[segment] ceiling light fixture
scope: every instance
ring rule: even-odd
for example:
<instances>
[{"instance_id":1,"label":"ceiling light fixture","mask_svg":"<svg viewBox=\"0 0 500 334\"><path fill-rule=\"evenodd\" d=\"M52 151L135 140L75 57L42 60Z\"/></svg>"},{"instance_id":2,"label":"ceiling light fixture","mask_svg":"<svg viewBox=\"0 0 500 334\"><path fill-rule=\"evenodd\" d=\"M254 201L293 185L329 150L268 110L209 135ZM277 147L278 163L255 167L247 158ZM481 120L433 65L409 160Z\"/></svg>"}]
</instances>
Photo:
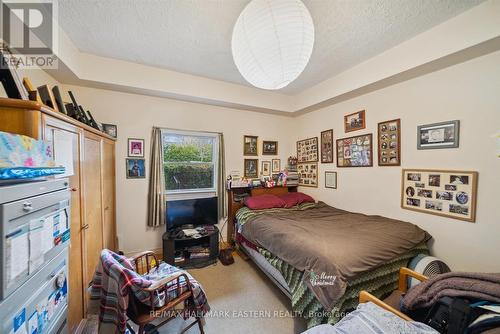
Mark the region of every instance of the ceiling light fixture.
<instances>
[{"instance_id":1,"label":"ceiling light fixture","mask_svg":"<svg viewBox=\"0 0 500 334\"><path fill-rule=\"evenodd\" d=\"M246 80L255 87L273 90L283 88L292 82L302 73L310 59L314 43L314 25L308 10L300 0L252 0L243 10L237 20L232 35L232 53L234 61L239 71Z\"/></svg>"}]
</instances>

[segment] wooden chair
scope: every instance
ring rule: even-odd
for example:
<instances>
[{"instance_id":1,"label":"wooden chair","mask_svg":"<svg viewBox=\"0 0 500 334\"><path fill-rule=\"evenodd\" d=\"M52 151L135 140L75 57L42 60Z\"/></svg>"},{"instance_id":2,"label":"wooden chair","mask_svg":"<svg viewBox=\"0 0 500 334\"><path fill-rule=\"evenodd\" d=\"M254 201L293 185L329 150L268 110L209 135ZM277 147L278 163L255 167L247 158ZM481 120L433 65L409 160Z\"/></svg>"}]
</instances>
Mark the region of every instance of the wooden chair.
<instances>
[{"instance_id":1,"label":"wooden chair","mask_svg":"<svg viewBox=\"0 0 500 334\"><path fill-rule=\"evenodd\" d=\"M372 302L380 307L393 313L398 316L407 321L412 321L412 319L400 311L399 308L401 296L408 291L407 280L408 276L412 277L420 281L424 281L428 279L428 277L404 267L400 269L399 276L399 280L398 289L385 299L383 301L364 290L360 292L359 299L359 303Z\"/></svg>"},{"instance_id":2,"label":"wooden chair","mask_svg":"<svg viewBox=\"0 0 500 334\"><path fill-rule=\"evenodd\" d=\"M188 276L184 273L177 273L171 276L163 278L147 288L142 290L149 293L150 297L151 305L153 305L155 295L164 291L167 299L166 289L169 283L176 281L177 291L176 298L169 300L165 300L164 306L159 307L149 306L138 301L131 291L130 293L129 304L127 311L127 315L130 320L139 326L138 334L143 334L157 329L163 326L176 317L178 305L191 298L190 302L194 304L194 294ZM152 268L158 268L160 263L152 251L148 251L137 254L129 259L135 264L136 272L142 275L149 272ZM197 323L201 334L204 334L202 321L202 317L196 315L194 321L183 329L180 333L184 333ZM182 276L187 284L188 291L181 292L180 280ZM150 323L158 319L155 315L167 315L164 320L156 325Z\"/></svg>"}]
</instances>

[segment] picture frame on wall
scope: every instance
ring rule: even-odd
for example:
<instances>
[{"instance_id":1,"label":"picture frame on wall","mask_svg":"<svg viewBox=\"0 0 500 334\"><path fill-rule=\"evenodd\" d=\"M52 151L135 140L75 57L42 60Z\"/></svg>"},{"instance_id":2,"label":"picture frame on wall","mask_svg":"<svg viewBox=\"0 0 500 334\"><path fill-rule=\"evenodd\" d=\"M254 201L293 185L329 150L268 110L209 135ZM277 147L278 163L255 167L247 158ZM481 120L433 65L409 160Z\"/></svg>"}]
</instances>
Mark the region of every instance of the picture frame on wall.
<instances>
[{"instance_id":1,"label":"picture frame on wall","mask_svg":"<svg viewBox=\"0 0 500 334\"><path fill-rule=\"evenodd\" d=\"M318 187L318 164L317 162L314 162L310 163L299 163L297 166L297 172L299 175L299 186L316 187Z\"/></svg>"},{"instance_id":2,"label":"picture frame on wall","mask_svg":"<svg viewBox=\"0 0 500 334\"><path fill-rule=\"evenodd\" d=\"M103 132L106 134L114 138L117 138L117 126L113 124L106 124L104 123L102 124Z\"/></svg>"},{"instance_id":3,"label":"picture frame on wall","mask_svg":"<svg viewBox=\"0 0 500 334\"><path fill-rule=\"evenodd\" d=\"M325 188L337 189L337 172L329 171L325 171Z\"/></svg>"},{"instance_id":4,"label":"picture frame on wall","mask_svg":"<svg viewBox=\"0 0 500 334\"><path fill-rule=\"evenodd\" d=\"M273 173L277 173L281 172L281 160L279 159L272 159L272 171Z\"/></svg>"},{"instance_id":5,"label":"picture frame on wall","mask_svg":"<svg viewBox=\"0 0 500 334\"><path fill-rule=\"evenodd\" d=\"M366 115L365 110L363 110L350 114L344 116L344 128L346 133L363 129L367 128L366 127Z\"/></svg>"},{"instance_id":6,"label":"picture frame on wall","mask_svg":"<svg viewBox=\"0 0 500 334\"><path fill-rule=\"evenodd\" d=\"M395 119L393 120L378 123L378 166L401 166L401 123L400 119Z\"/></svg>"},{"instance_id":7,"label":"picture frame on wall","mask_svg":"<svg viewBox=\"0 0 500 334\"><path fill-rule=\"evenodd\" d=\"M277 155L278 153L278 142L276 141L263 141L262 148L262 154L265 155Z\"/></svg>"},{"instance_id":8,"label":"picture frame on wall","mask_svg":"<svg viewBox=\"0 0 500 334\"><path fill-rule=\"evenodd\" d=\"M126 178L129 179L139 179L144 178L146 177L145 172L145 159L139 158L127 158L126 161Z\"/></svg>"},{"instance_id":9,"label":"picture frame on wall","mask_svg":"<svg viewBox=\"0 0 500 334\"><path fill-rule=\"evenodd\" d=\"M144 157L144 139L130 138L128 138L128 157Z\"/></svg>"},{"instance_id":10,"label":"picture frame on wall","mask_svg":"<svg viewBox=\"0 0 500 334\"><path fill-rule=\"evenodd\" d=\"M52 91L49 87L48 85L42 85L37 88L38 92L43 104L53 109L58 112L59 112L58 104L57 103Z\"/></svg>"},{"instance_id":11,"label":"picture frame on wall","mask_svg":"<svg viewBox=\"0 0 500 334\"><path fill-rule=\"evenodd\" d=\"M333 133L333 129L329 129L321 132L321 137L320 135L321 141L321 163L333 163L334 153Z\"/></svg>"},{"instance_id":12,"label":"picture frame on wall","mask_svg":"<svg viewBox=\"0 0 500 334\"><path fill-rule=\"evenodd\" d=\"M306 139L297 141L296 145L297 149L297 163L314 162L318 162L318 137L313 137Z\"/></svg>"},{"instance_id":13,"label":"picture frame on wall","mask_svg":"<svg viewBox=\"0 0 500 334\"><path fill-rule=\"evenodd\" d=\"M402 169L401 196L401 208L406 209L471 222L475 222L476 214L477 184L478 176L478 172L472 171L436 170L428 169Z\"/></svg>"},{"instance_id":14,"label":"picture frame on wall","mask_svg":"<svg viewBox=\"0 0 500 334\"><path fill-rule=\"evenodd\" d=\"M262 176L270 176L271 174L271 161L262 161L261 164L261 170Z\"/></svg>"},{"instance_id":15,"label":"picture frame on wall","mask_svg":"<svg viewBox=\"0 0 500 334\"><path fill-rule=\"evenodd\" d=\"M257 178L258 176L258 159L244 159L244 177L249 178Z\"/></svg>"},{"instance_id":16,"label":"picture frame on wall","mask_svg":"<svg viewBox=\"0 0 500 334\"><path fill-rule=\"evenodd\" d=\"M258 154L258 136L255 136L245 135L244 138L243 148L243 152L245 156L257 156Z\"/></svg>"},{"instance_id":17,"label":"picture frame on wall","mask_svg":"<svg viewBox=\"0 0 500 334\"><path fill-rule=\"evenodd\" d=\"M459 148L460 120L453 120L449 121L417 126L417 149L419 150L432 149Z\"/></svg>"},{"instance_id":18,"label":"picture frame on wall","mask_svg":"<svg viewBox=\"0 0 500 334\"><path fill-rule=\"evenodd\" d=\"M337 158L337 167L373 167L373 138L372 134L366 134L364 135L356 136L338 139L336 142Z\"/></svg>"}]
</instances>

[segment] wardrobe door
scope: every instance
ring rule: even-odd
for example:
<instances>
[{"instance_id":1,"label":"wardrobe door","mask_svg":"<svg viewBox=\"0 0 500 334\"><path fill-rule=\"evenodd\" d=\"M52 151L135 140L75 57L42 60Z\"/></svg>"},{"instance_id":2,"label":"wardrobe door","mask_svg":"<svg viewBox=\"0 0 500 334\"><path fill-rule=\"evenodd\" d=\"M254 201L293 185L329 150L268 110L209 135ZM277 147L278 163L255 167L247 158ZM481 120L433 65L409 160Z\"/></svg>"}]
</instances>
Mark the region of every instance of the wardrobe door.
<instances>
[{"instance_id":1,"label":"wardrobe door","mask_svg":"<svg viewBox=\"0 0 500 334\"><path fill-rule=\"evenodd\" d=\"M103 247L103 240L102 233L103 229L102 182L101 164L102 146L102 138L94 134L85 131L84 135L83 174L84 224L83 228L84 234L84 253L85 257L84 266L84 285L86 286L91 282L96 267L100 260L100 254Z\"/></svg>"},{"instance_id":2,"label":"wardrobe door","mask_svg":"<svg viewBox=\"0 0 500 334\"><path fill-rule=\"evenodd\" d=\"M103 190L102 194L103 202L103 247L115 251L117 250L116 240L115 209L115 144L112 140L103 139L102 146L102 184Z\"/></svg>"},{"instance_id":3,"label":"wardrobe door","mask_svg":"<svg viewBox=\"0 0 500 334\"><path fill-rule=\"evenodd\" d=\"M43 135L44 139L52 143L53 150L57 161L72 161L72 166L69 177L69 187L71 190L71 208L69 258L68 264L69 270L68 285L69 283L68 304L68 318L69 332L74 333L80 322L84 317L84 297L85 289L82 277L82 251L81 186L81 170L80 166L81 146L83 138L83 131L79 128L46 115L42 115L42 119Z\"/></svg>"}]
</instances>

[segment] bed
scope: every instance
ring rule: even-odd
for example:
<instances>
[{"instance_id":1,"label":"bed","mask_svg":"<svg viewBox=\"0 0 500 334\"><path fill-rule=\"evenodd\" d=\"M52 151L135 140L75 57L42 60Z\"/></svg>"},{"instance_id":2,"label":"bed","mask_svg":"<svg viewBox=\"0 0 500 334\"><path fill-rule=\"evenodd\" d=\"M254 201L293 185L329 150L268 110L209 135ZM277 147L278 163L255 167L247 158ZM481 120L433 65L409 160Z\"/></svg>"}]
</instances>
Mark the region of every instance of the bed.
<instances>
[{"instance_id":1,"label":"bed","mask_svg":"<svg viewBox=\"0 0 500 334\"><path fill-rule=\"evenodd\" d=\"M412 224L377 216L367 216L336 209L320 203L303 203L288 209L278 208L255 210L243 207L236 212L236 241L239 246L257 265L291 300L292 308L295 314L306 319L308 328L324 323L335 324L348 312L357 306L360 291L365 290L380 298L394 290L397 286L399 268L406 266L411 259L419 254L428 254L426 243L430 237L426 232ZM358 243L345 243L345 233L349 233ZM335 251L334 244L341 245L342 249ZM390 251L385 250L386 245L390 245ZM334 240L337 233L341 239ZM333 282L327 283L334 276ZM319 281L322 286L315 285Z\"/></svg>"}]
</instances>

